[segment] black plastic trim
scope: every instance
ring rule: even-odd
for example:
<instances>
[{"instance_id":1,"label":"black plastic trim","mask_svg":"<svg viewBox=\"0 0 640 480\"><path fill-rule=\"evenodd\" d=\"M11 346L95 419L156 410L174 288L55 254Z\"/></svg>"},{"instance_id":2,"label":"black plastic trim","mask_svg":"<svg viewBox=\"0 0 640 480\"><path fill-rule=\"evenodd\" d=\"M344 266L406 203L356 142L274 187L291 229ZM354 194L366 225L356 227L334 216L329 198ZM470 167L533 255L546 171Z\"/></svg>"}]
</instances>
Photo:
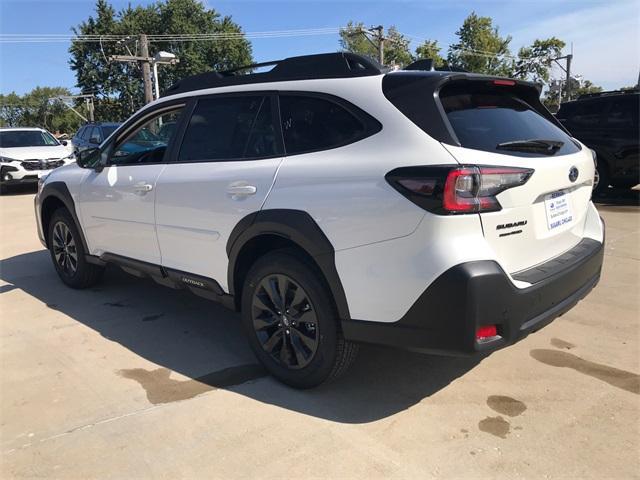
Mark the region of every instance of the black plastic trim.
<instances>
[{"instance_id":1,"label":"black plastic trim","mask_svg":"<svg viewBox=\"0 0 640 480\"><path fill-rule=\"evenodd\" d=\"M599 242L599 248L550 276L525 289L517 289L499 265L493 261L477 261L460 264L446 271L431 284L401 319L390 323L355 320L341 322L345 338L354 341L387 345L429 352L459 355L467 355L479 352L488 352L516 342L535 330L539 329L567 311L588 293L599 282L605 244ZM478 343L475 338L476 328L483 325L497 325L498 337Z\"/></svg>"},{"instance_id":2,"label":"black plastic trim","mask_svg":"<svg viewBox=\"0 0 640 480\"><path fill-rule=\"evenodd\" d=\"M228 276L229 294L235 296L235 272L239 256L244 246L251 240L261 235L275 235L290 240L311 256L322 272L333 295L340 318L344 320L350 318L346 296L335 265L335 252L331 243L322 230L308 213L303 211L286 209L268 209L250 214L243 218L236 226L230 235L226 247L229 259Z\"/></svg>"},{"instance_id":3,"label":"black plastic trim","mask_svg":"<svg viewBox=\"0 0 640 480\"><path fill-rule=\"evenodd\" d=\"M544 280L557 274L576 263L584 261L584 259L596 254L601 247L601 243L595 240L588 238L583 238L576 246L559 256L544 263L525 270L512 274L513 279L534 284Z\"/></svg>"},{"instance_id":4,"label":"black plastic trim","mask_svg":"<svg viewBox=\"0 0 640 480\"><path fill-rule=\"evenodd\" d=\"M41 192L36 197L36 208L39 214L39 222L43 222L42 209L49 197L54 197L61 201L70 213L76 225L79 232L81 241L85 252L89 252L82 228L77 215L73 198L70 193L66 184L60 181L46 182ZM48 248L48 230L44 224L40 223L40 227L47 246Z\"/></svg>"},{"instance_id":5,"label":"black plastic trim","mask_svg":"<svg viewBox=\"0 0 640 480\"><path fill-rule=\"evenodd\" d=\"M165 286L177 289L185 289L189 290L193 293L208 299L221 303L228 308L233 308L233 297L225 293L217 281L213 279L199 275L175 269L163 267L163 266L108 252L106 252L99 257L91 256L90 262L103 265L109 263L118 266L128 273L140 277L147 277Z\"/></svg>"}]
</instances>

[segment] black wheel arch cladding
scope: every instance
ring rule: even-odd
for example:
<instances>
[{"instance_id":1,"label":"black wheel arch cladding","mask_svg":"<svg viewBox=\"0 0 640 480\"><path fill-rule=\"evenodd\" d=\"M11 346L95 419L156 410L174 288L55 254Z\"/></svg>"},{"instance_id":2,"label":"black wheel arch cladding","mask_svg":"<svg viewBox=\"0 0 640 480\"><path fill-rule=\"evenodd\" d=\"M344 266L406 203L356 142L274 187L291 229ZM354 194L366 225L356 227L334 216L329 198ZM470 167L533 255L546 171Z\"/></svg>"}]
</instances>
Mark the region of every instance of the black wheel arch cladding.
<instances>
[{"instance_id":1,"label":"black wheel arch cladding","mask_svg":"<svg viewBox=\"0 0 640 480\"><path fill-rule=\"evenodd\" d=\"M46 223L53 211L49 212L45 217L45 207L49 201L53 198L57 200L68 210L77 228L84 251L88 252L87 244L75 210L75 204L66 184L62 181L46 183L40 195L40 204L39 206L41 214L42 230L48 246L49 245L48 230L48 226Z\"/></svg>"},{"instance_id":2,"label":"black wheel arch cladding","mask_svg":"<svg viewBox=\"0 0 640 480\"><path fill-rule=\"evenodd\" d=\"M321 272L325 279L334 299L340 319L345 320L350 318L346 297L335 264L335 251L332 244L312 217L306 212L300 210L286 209L269 209L252 213L242 218L232 231L227 242L226 249L229 260L228 269L228 279L229 293L235 296L236 274L238 262L245 246L251 240L263 235L278 236L293 243L308 254L313 260Z\"/></svg>"}]
</instances>

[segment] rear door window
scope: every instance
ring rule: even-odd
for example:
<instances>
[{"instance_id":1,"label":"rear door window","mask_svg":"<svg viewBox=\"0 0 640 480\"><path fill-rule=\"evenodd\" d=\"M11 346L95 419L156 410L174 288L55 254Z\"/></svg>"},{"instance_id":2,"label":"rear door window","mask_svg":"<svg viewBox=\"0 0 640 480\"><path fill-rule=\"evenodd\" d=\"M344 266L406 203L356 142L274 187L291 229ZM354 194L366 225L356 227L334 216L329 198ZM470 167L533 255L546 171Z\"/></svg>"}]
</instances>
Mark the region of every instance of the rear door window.
<instances>
[{"instance_id":1,"label":"rear door window","mask_svg":"<svg viewBox=\"0 0 640 480\"><path fill-rule=\"evenodd\" d=\"M260 95L248 95L246 96L229 96L205 98L198 101L184 136L179 154L178 161L185 162L198 162L240 160L246 160L269 157L281 154L280 148L273 122L270 96Z\"/></svg>"},{"instance_id":2,"label":"rear door window","mask_svg":"<svg viewBox=\"0 0 640 480\"><path fill-rule=\"evenodd\" d=\"M379 130L379 123L360 115L356 115L337 103L327 99L313 96L297 95L280 95L280 111L286 154L291 155L340 147L359 140Z\"/></svg>"},{"instance_id":3,"label":"rear door window","mask_svg":"<svg viewBox=\"0 0 640 480\"><path fill-rule=\"evenodd\" d=\"M574 103L567 114L564 114L562 107L558 115L562 118L566 118L568 125L574 128L590 129L600 127L602 120L602 113L606 105L602 101L596 100L589 100L585 101L579 101Z\"/></svg>"},{"instance_id":4,"label":"rear door window","mask_svg":"<svg viewBox=\"0 0 640 480\"><path fill-rule=\"evenodd\" d=\"M462 147L504 154L523 156L541 156L540 149L528 147L519 147L513 143L532 141L544 141L557 146L553 151L554 155L570 154L580 150L564 131L545 118L519 97L506 91L501 91L496 88L489 87L472 91L462 88L443 89L439 96L448 120Z\"/></svg>"}]
</instances>

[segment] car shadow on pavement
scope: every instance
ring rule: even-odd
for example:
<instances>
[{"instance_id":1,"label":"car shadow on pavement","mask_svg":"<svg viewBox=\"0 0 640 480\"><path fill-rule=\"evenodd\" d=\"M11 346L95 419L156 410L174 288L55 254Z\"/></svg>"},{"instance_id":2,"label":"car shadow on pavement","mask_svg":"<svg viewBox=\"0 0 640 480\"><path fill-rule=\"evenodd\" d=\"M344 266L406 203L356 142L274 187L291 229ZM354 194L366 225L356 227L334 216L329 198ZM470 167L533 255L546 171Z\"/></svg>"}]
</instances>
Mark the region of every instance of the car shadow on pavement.
<instances>
[{"instance_id":1,"label":"car shadow on pavement","mask_svg":"<svg viewBox=\"0 0 640 480\"><path fill-rule=\"evenodd\" d=\"M184 291L173 290L156 284L152 280L135 278L116 268L108 268L102 283L88 290L79 291L68 288L57 278L46 249L11 257L0 263L0 278L9 284L3 291L19 289L54 309L98 332L103 336L160 367L149 369L132 368L113 371L124 381L138 381L152 403L164 403L181 400L218 388L229 389L256 400L305 414L342 423L365 423L387 417L412 406L442 389L477 365L481 359L432 356L372 346L362 346L358 359L348 373L337 381L312 390L298 391L285 386L266 375L255 359L247 344L237 315L216 304ZM42 328L55 329L54 323L62 321L59 316L52 315L23 320L45 322ZM172 370L191 379L181 382L169 378ZM173 397L165 392L178 392Z\"/></svg>"}]
</instances>

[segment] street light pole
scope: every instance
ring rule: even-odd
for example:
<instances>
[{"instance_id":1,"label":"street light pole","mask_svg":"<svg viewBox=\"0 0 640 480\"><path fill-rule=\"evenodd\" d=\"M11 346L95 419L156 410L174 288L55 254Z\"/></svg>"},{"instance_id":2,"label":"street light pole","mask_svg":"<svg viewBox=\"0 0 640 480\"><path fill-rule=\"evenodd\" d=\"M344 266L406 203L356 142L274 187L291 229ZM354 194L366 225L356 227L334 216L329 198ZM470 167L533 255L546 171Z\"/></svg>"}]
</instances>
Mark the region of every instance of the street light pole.
<instances>
[{"instance_id":1,"label":"street light pole","mask_svg":"<svg viewBox=\"0 0 640 480\"><path fill-rule=\"evenodd\" d=\"M156 100L160 98L159 88L158 71L158 63L154 61L153 64L153 69L154 89L154 95Z\"/></svg>"}]
</instances>

